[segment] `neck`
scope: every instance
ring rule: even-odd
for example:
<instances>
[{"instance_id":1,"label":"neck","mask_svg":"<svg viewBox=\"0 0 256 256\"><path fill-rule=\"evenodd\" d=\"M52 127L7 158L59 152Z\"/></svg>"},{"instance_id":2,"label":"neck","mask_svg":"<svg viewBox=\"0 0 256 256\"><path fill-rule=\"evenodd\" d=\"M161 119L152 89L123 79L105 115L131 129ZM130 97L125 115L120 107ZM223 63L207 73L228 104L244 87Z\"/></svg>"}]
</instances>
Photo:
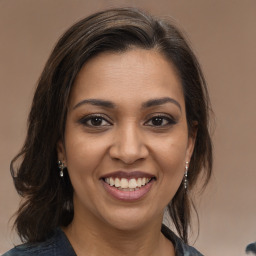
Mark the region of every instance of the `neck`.
<instances>
[{"instance_id":1,"label":"neck","mask_svg":"<svg viewBox=\"0 0 256 256\"><path fill-rule=\"evenodd\" d=\"M142 256L148 255L153 256L158 255L174 255L174 250L172 245L164 236L161 232L162 215L154 222L148 223L133 230L120 230L112 227L104 223L97 223L89 218L83 218L75 215L71 224L66 228L64 230L75 251L78 256L90 255L99 256L106 255L117 256L121 255L128 256Z\"/></svg>"}]
</instances>

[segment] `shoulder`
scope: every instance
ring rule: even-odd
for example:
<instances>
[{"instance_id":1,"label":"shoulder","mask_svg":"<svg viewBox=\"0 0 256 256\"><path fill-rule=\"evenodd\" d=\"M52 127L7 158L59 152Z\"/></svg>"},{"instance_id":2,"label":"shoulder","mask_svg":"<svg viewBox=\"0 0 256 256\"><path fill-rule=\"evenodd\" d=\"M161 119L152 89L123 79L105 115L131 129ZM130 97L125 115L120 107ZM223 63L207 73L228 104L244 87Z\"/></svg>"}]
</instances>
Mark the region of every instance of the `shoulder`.
<instances>
[{"instance_id":1,"label":"shoulder","mask_svg":"<svg viewBox=\"0 0 256 256\"><path fill-rule=\"evenodd\" d=\"M162 232L165 236L167 238L174 244L175 250L177 256L203 256L202 254L193 247L186 244L176 235L167 227L164 225L162 225Z\"/></svg>"},{"instance_id":2,"label":"shoulder","mask_svg":"<svg viewBox=\"0 0 256 256\"><path fill-rule=\"evenodd\" d=\"M73 249L68 240L63 232L60 228L57 228L53 233L48 239L43 242L37 243L28 243L17 246L12 249L1 256L61 256L76 256L76 255Z\"/></svg>"},{"instance_id":3,"label":"shoulder","mask_svg":"<svg viewBox=\"0 0 256 256\"><path fill-rule=\"evenodd\" d=\"M36 255L41 256L45 256L47 255L52 256L56 254L52 254L54 250L52 246L43 242L42 243L32 244L34 245L27 244L23 244L15 247L9 251L2 255L3 256L32 256Z\"/></svg>"}]
</instances>

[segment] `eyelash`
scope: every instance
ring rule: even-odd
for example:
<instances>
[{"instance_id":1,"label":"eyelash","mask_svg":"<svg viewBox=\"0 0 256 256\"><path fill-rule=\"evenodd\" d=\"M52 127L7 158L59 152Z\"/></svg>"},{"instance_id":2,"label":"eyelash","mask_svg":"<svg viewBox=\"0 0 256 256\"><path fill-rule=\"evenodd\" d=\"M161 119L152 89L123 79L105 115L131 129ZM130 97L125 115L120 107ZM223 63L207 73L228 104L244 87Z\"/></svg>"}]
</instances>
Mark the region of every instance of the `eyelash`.
<instances>
[{"instance_id":1,"label":"eyelash","mask_svg":"<svg viewBox=\"0 0 256 256\"><path fill-rule=\"evenodd\" d=\"M167 123L163 125L154 125L152 124L147 126L158 127L160 128L173 125L177 123L174 118L169 116L170 115L157 114L159 115L155 115L152 117L146 122L143 124L146 124L150 122L152 122L152 120L157 118L163 120L161 121L166 121Z\"/></svg>"},{"instance_id":2,"label":"eyelash","mask_svg":"<svg viewBox=\"0 0 256 256\"><path fill-rule=\"evenodd\" d=\"M81 124L88 127L99 128L106 127L104 126L109 126L113 125L104 115L100 114L93 114L88 116L87 116L80 119L79 122ZM170 115L157 114L159 115L152 116L149 120L144 123L144 125L154 127L162 128L164 127L173 125L177 123L174 118L169 116ZM161 125L147 124L153 121L155 119L160 119L161 122L165 121L167 122L163 125L159 124ZM92 122L93 119L97 119L98 118L101 123L98 125L88 124L88 122ZM105 122L108 124L102 125L102 122ZM93 120L96 121L97 123L97 120Z\"/></svg>"},{"instance_id":3,"label":"eyelash","mask_svg":"<svg viewBox=\"0 0 256 256\"><path fill-rule=\"evenodd\" d=\"M103 115L99 114L94 114L87 116L80 119L79 122L80 123L85 126L90 127L97 127L108 126L112 125L112 123L106 119ZM109 124L105 125L98 125L88 124L88 122L93 120L94 119L95 119L98 118L103 121Z\"/></svg>"}]
</instances>

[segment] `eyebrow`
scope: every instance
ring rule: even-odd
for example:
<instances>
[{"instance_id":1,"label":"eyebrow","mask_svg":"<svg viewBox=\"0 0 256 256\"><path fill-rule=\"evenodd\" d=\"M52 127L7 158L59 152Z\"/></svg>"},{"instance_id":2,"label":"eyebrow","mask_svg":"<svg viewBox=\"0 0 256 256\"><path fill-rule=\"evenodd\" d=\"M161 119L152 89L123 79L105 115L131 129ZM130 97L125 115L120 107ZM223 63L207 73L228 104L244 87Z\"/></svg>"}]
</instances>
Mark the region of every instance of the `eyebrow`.
<instances>
[{"instance_id":1,"label":"eyebrow","mask_svg":"<svg viewBox=\"0 0 256 256\"><path fill-rule=\"evenodd\" d=\"M164 98L159 98L151 99L147 101L142 104L142 108L147 108L162 105L167 103L171 103L175 104L181 111L181 106L179 103L179 102L172 98L168 97L162 97ZM82 105L87 104L104 107L114 109L116 106L113 102L105 100L97 99L85 99L76 104L73 108L74 110Z\"/></svg>"},{"instance_id":2,"label":"eyebrow","mask_svg":"<svg viewBox=\"0 0 256 256\"><path fill-rule=\"evenodd\" d=\"M85 99L87 100L83 100L76 104L73 108L74 109L75 109L81 106L81 105L88 104L109 108L115 108L116 106L115 104L110 101L103 100L97 99Z\"/></svg>"},{"instance_id":3,"label":"eyebrow","mask_svg":"<svg viewBox=\"0 0 256 256\"><path fill-rule=\"evenodd\" d=\"M172 98L168 97L162 97L164 98L159 98L151 99L142 104L142 108L148 108L150 107L162 105L167 103L171 103L175 104L181 111L181 104L180 106L179 102Z\"/></svg>"}]
</instances>

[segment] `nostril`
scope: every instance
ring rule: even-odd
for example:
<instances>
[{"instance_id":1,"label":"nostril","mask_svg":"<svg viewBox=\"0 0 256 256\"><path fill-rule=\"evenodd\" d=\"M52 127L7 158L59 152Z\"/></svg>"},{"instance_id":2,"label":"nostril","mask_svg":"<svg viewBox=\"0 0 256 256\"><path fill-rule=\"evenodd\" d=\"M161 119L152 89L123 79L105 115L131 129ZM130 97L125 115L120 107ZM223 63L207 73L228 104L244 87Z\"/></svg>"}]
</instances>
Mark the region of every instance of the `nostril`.
<instances>
[{"instance_id":1,"label":"nostril","mask_svg":"<svg viewBox=\"0 0 256 256\"><path fill-rule=\"evenodd\" d=\"M147 148L144 144L142 140L136 138L132 135L130 135L134 133L132 131L131 134L127 135L124 132L122 135L118 136L114 139L113 143L109 149L109 153L110 157L114 160L119 160L128 165L130 165L139 160L145 159L148 156L149 152Z\"/></svg>"}]
</instances>

